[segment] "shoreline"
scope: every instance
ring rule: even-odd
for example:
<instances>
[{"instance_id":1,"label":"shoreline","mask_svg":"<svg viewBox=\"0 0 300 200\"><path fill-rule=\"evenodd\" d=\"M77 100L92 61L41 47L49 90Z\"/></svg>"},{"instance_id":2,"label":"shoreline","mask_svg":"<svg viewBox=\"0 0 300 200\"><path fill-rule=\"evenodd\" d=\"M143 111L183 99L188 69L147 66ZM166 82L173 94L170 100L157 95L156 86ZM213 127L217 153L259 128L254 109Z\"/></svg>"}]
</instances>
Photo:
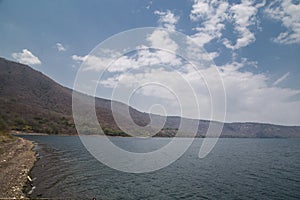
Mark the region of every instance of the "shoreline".
<instances>
[{"instance_id":1,"label":"shoreline","mask_svg":"<svg viewBox=\"0 0 300 200\"><path fill-rule=\"evenodd\" d=\"M0 163L0 198L17 199L28 199L27 194L23 193L27 183L29 174L35 163L37 159L35 151L33 150L35 146L33 142L19 137L15 137L14 139L1 143L1 150L2 148Z\"/></svg>"},{"instance_id":2,"label":"shoreline","mask_svg":"<svg viewBox=\"0 0 300 200\"><path fill-rule=\"evenodd\" d=\"M33 133L27 132L15 131L11 131L10 134L13 135L17 136L19 135L23 136L21 135L50 135L46 133Z\"/></svg>"},{"instance_id":3,"label":"shoreline","mask_svg":"<svg viewBox=\"0 0 300 200\"><path fill-rule=\"evenodd\" d=\"M33 136L57 136L72 137L77 136L75 137L86 136L93 136L104 137L123 138L139 138L143 139L152 138L175 138L173 137L166 136L144 137L139 137L125 136L101 135L97 135L93 134L89 135L81 135L75 134L77 135L61 134L56 134L38 133L23 132L17 131L11 131L10 134L16 136L16 137L21 136L26 136L24 135ZM239 137L225 136L221 136L217 139L300 139L300 137ZM204 139L207 137L187 137L181 136L176 138L189 138L200 139ZM209 137L207 138L211 138L215 139L215 137Z\"/></svg>"}]
</instances>

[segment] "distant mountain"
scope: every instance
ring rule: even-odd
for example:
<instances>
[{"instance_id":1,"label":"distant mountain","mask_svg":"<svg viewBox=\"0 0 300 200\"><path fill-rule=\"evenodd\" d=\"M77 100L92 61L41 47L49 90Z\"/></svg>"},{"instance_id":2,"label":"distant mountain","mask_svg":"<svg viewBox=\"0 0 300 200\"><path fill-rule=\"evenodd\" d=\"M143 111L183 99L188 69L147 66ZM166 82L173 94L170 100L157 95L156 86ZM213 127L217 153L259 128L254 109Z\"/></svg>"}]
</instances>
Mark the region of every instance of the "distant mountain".
<instances>
[{"instance_id":1,"label":"distant mountain","mask_svg":"<svg viewBox=\"0 0 300 200\"><path fill-rule=\"evenodd\" d=\"M11 129L21 131L46 133L51 134L68 134L72 135L77 134L72 115L72 90L60 85L48 77L26 65L10 61L0 58L0 122L8 125ZM300 137L300 126L285 126L256 123L225 123L221 137L292 137ZM120 130L114 121L111 110L111 101L106 99L96 98L95 105L98 119L106 135L111 135L126 136L127 134ZM170 137L175 135L181 120L188 120L192 122L199 122L198 137L204 137L210 121L202 120L183 119L178 117L168 116L164 128L155 136ZM129 107L131 117L135 123L141 126L147 125L150 121L149 114L141 112L131 107ZM128 106L122 103L115 102L120 110L129 108ZM151 118L159 120L162 116L151 114ZM185 136L189 136L188 132Z\"/></svg>"}]
</instances>

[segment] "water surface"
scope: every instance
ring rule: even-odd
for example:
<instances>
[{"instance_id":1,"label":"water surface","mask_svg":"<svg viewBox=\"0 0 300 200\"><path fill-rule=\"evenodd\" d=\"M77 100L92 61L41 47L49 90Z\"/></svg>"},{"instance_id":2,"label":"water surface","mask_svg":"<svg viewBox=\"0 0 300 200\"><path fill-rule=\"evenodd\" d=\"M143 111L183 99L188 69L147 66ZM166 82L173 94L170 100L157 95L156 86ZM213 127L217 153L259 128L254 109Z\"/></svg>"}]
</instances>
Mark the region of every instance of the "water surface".
<instances>
[{"instance_id":1,"label":"water surface","mask_svg":"<svg viewBox=\"0 0 300 200\"><path fill-rule=\"evenodd\" d=\"M139 174L133 174L117 171L106 166L92 157L83 146L79 138L75 136L21 136L37 143L37 151L40 157L30 175L36 178L33 183L36 187L31 197L44 197L82 199L91 199L95 197L99 199L300 199L300 139L220 139L211 153L204 160L197 157L201 143L203 139L197 139L185 154L178 160L166 168L151 173ZM144 140L129 138L116 138L110 139L116 144L125 149L136 152L145 152L156 149L168 143L171 138L156 138Z\"/></svg>"}]
</instances>

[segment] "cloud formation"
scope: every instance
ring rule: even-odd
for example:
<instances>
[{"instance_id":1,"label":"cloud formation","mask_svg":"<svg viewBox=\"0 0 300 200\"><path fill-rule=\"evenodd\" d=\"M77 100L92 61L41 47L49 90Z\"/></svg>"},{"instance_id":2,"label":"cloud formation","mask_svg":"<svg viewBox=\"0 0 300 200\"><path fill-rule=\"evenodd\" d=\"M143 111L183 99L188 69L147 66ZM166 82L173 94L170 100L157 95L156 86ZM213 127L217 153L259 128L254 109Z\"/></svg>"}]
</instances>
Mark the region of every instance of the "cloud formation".
<instances>
[{"instance_id":1,"label":"cloud formation","mask_svg":"<svg viewBox=\"0 0 300 200\"><path fill-rule=\"evenodd\" d=\"M271 78L264 74L257 74L250 72L242 72L240 69L247 65L246 64L236 63L231 63L221 66L222 71L221 74L225 85L227 98L227 121L250 121L272 123L278 124L293 125L300 123L300 114L297 108L299 108L300 104L300 100L292 100L295 96L300 94L300 91L292 89L276 87L276 85L280 83L280 79L277 84L269 85Z\"/></svg>"},{"instance_id":2,"label":"cloud formation","mask_svg":"<svg viewBox=\"0 0 300 200\"><path fill-rule=\"evenodd\" d=\"M66 51L66 48L60 43L56 43L56 47L59 52L64 51Z\"/></svg>"},{"instance_id":3,"label":"cloud formation","mask_svg":"<svg viewBox=\"0 0 300 200\"><path fill-rule=\"evenodd\" d=\"M169 10L168 10L165 12L156 10L155 12L154 10L154 14L155 14L159 16L159 20L158 21L160 25L161 26L171 31L174 31L175 29L175 27L179 19L179 16L177 16Z\"/></svg>"},{"instance_id":4,"label":"cloud formation","mask_svg":"<svg viewBox=\"0 0 300 200\"><path fill-rule=\"evenodd\" d=\"M88 55L84 56L72 55L72 59L80 63L85 61L85 66L84 70L86 71L90 70L95 71L99 71L106 70L109 72L124 72L128 70L138 69L143 66L163 65L166 64L172 66L180 65L182 60L172 53L162 50L150 50L146 48L142 48L138 50L134 56L128 56L124 55L120 57L116 56L115 59L107 57L100 57Z\"/></svg>"},{"instance_id":5,"label":"cloud formation","mask_svg":"<svg viewBox=\"0 0 300 200\"><path fill-rule=\"evenodd\" d=\"M280 33L273 41L277 43L286 44L293 44L300 43L300 3L296 4L291 0L274 0L266 7L265 11L268 15L269 17L282 23L282 24L286 29L286 31Z\"/></svg>"},{"instance_id":6,"label":"cloud formation","mask_svg":"<svg viewBox=\"0 0 300 200\"><path fill-rule=\"evenodd\" d=\"M32 54L29 50L25 49L23 49L22 52L18 53L12 53L12 57L18 61L18 62L29 65L40 65L41 63L41 62L38 57Z\"/></svg>"},{"instance_id":7,"label":"cloud formation","mask_svg":"<svg viewBox=\"0 0 300 200\"><path fill-rule=\"evenodd\" d=\"M226 47L234 50L239 49L248 45L255 41L255 36L254 32L249 29L259 21L256 17L259 8L263 7L265 5L265 1L258 3L252 0L242 1L239 3L230 4L226 1L195 0L190 13L190 19L198 24L194 29L197 32L191 36L198 44L202 46L215 39L221 39ZM233 42L226 37L223 33L228 23L232 24L237 38L235 42Z\"/></svg>"},{"instance_id":8,"label":"cloud formation","mask_svg":"<svg viewBox=\"0 0 300 200\"><path fill-rule=\"evenodd\" d=\"M233 22L234 28L234 29L238 34L236 41L234 45L232 45L228 39L224 39L223 45L224 44L227 48L234 49L239 49L243 47L247 46L255 41L255 36L253 32L251 32L249 28L257 23L257 20L256 15L258 11L258 8L262 7L265 3L265 2L255 5L255 3L256 2L247 0L248 1L243 1L239 4L235 4L230 7L229 11L231 18L229 19Z\"/></svg>"},{"instance_id":9,"label":"cloud formation","mask_svg":"<svg viewBox=\"0 0 300 200\"><path fill-rule=\"evenodd\" d=\"M205 1L199 0L195 0L190 14L190 19L195 22L201 22L201 25L195 27L196 33L190 36L196 41L198 45L202 46L207 43L214 39L219 38L222 36L222 31L225 27L224 23L223 23L228 17L227 8L228 10L229 4L225 1L217 1L203 0Z\"/></svg>"},{"instance_id":10,"label":"cloud formation","mask_svg":"<svg viewBox=\"0 0 300 200\"><path fill-rule=\"evenodd\" d=\"M151 33L147 39L148 42L150 42L150 45L155 48L164 49L169 49L174 52L178 49L178 45L177 44L174 40L170 38L169 33L163 30L156 30L152 33Z\"/></svg>"},{"instance_id":11,"label":"cloud formation","mask_svg":"<svg viewBox=\"0 0 300 200\"><path fill-rule=\"evenodd\" d=\"M86 66L83 70L87 71L90 70L95 71L99 71L103 70L109 65L110 61L110 59L102 57L93 56L89 55L81 56L76 55L72 55L71 59L72 58L75 61L79 63L85 62L85 66Z\"/></svg>"}]
</instances>

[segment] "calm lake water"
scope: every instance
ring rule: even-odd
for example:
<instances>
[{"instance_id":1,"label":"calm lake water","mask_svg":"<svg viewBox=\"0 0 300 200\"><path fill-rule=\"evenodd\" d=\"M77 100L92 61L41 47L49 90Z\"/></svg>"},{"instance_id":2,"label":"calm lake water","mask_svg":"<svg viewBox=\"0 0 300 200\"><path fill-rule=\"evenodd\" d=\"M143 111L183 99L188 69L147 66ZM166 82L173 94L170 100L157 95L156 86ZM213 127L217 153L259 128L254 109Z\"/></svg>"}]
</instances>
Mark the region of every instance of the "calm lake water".
<instances>
[{"instance_id":1,"label":"calm lake water","mask_svg":"<svg viewBox=\"0 0 300 200\"><path fill-rule=\"evenodd\" d=\"M300 139L220 139L211 153L202 160L197 157L202 140L197 138L187 152L178 160L169 166L154 172L142 174L132 174L122 172L109 168L92 157L84 147L78 137L54 136L21 136L37 143L36 149L40 157L31 173L32 178L37 178L32 182L36 188L30 197L36 198L41 197L56 198L89 199L95 198L100 199L300 199ZM155 138L149 139L117 138L110 139L123 148L138 152L142 152L162 146L171 140L170 138Z\"/></svg>"}]
</instances>

